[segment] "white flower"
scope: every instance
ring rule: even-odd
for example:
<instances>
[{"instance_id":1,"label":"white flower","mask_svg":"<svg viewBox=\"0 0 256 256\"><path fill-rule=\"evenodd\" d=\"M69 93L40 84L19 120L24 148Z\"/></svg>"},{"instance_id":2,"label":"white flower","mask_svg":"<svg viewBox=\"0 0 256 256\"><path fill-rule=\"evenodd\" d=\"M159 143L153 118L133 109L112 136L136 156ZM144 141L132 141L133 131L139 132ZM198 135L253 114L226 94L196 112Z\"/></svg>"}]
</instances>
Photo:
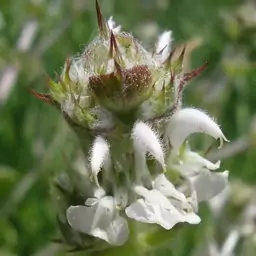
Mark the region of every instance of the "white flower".
<instances>
[{"instance_id":1,"label":"white flower","mask_svg":"<svg viewBox=\"0 0 256 256\"><path fill-rule=\"evenodd\" d=\"M180 222L186 222L192 224L197 224L200 222L200 218L196 214L192 212L187 212L183 210L182 204L178 205L179 208L175 207L172 201L169 199L158 190L156 189L149 190L141 186L136 186L135 190L137 194L143 197L137 200L125 209L126 214L128 217L144 223L154 223L159 225L168 230L172 228L175 225ZM175 198L176 193L173 193Z\"/></svg>"},{"instance_id":2,"label":"white flower","mask_svg":"<svg viewBox=\"0 0 256 256\"><path fill-rule=\"evenodd\" d=\"M193 133L206 133L210 135L216 139L220 139L220 145L221 147L224 141L228 141L217 124L206 114L199 110L191 108L184 108L173 115L170 120L167 126L167 130L166 135L169 139L175 153L179 153L178 152L181 146L188 136Z\"/></svg>"},{"instance_id":3,"label":"white flower","mask_svg":"<svg viewBox=\"0 0 256 256\"><path fill-rule=\"evenodd\" d=\"M67 219L69 223L72 228L78 231L101 239L107 242L112 245L119 246L123 245L127 240L129 236L129 230L127 221L123 218L119 216L116 207L113 197L109 196L102 197L104 198L93 200L89 199L85 202L87 206L70 206L67 210Z\"/></svg>"}]
</instances>

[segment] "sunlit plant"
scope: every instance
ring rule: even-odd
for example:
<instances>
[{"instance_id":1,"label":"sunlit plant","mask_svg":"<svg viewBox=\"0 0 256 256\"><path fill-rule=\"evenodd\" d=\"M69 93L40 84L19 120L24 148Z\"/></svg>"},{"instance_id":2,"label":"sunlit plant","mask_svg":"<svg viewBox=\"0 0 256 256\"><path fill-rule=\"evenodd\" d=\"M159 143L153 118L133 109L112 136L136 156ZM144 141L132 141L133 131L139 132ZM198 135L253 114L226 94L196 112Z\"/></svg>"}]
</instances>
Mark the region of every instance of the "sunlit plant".
<instances>
[{"instance_id":1,"label":"sunlit plant","mask_svg":"<svg viewBox=\"0 0 256 256\"><path fill-rule=\"evenodd\" d=\"M127 255L142 255L148 251L147 237L150 235L153 240L162 231L176 232L173 228L181 224L194 225L201 223L198 213L198 204L215 196L225 188L228 178L228 171L216 172L221 162L212 163L199 154L191 150L187 138L194 133L205 133L220 141L220 146L227 140L214 120L203 111L195 108L183 107L182 95L187 83L202 72L206 65L187 73L183 69L184 48L178 57L174 58L175 49L171 47L172 33L167 31L160 35L153 52L148 52L132 34L122 31L120 26L116 25L112 17L106 23L96 0L96 8L99 32L95 39L87 45L82 52L67 60L58 81L50 80L50 94L42 94L33 92L36 97L48 102L57 108L78 136L83 152L74 162L72 169L58 175L54 181L53 193L58 203L57 219L62 233L61 242L69 246L70 250L102 253L102 255L116 253Z\"/></svg>"}]
</instances>

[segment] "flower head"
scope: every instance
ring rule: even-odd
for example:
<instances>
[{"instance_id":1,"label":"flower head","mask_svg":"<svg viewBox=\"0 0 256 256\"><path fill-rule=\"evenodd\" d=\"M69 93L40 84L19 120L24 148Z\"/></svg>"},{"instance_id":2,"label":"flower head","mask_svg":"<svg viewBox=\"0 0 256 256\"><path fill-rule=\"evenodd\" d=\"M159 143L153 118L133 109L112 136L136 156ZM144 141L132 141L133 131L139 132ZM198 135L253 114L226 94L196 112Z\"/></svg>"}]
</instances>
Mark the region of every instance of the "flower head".
<instances>
[{"instance_id":1,"label":"flower head","mask_svg":"<svg viewBox=\"0 0 256 256\"><path fill-rule=\"evenodd\" d=\"M66 223L62 223L78 233L83 241L84 235L94 238L92 241L103 241L112 246L120 246L127 242L129 235L129 223L135 221L150 224L156 224L160 227L169 230L179 223L196 224L200 223L200 218L197 214L198 203L210 199L222 191L227 184L228 172L218 173L220 162L212 163L197 153L189 150L187 139L192 133L204 133L220 140L220 144L227 140L216 122L203 111L193 108L182 108L182 93L187 83L204 69L205 65L189 73L184 73L182 64L185 52L185 47L176 60L171 48L172 36L171 31L165 31L159 38L153 53L147 51L131 34L121 31L121 26L117 26L112 16L106 23L102 15L97 0L96 2L99 34L84 50L81 54L68 60L58 82L50 81L50 96L34 93L39 98L50 101L59 109L79 138L85 155L84 171L86 182L81 179L73 179L73 190L68 191L69 200L64 210L66 214ZM78 243L83 248L84 244Z\"/></svg>"}]
</instances>

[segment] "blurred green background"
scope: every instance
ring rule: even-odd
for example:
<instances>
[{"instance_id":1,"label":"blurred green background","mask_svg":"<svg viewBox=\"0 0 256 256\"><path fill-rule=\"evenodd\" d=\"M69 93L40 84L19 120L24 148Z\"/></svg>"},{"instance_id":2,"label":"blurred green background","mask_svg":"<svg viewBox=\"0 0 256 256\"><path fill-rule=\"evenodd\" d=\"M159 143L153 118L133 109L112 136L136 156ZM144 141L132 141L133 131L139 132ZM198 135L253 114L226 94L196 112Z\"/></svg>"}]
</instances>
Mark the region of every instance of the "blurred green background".
<instances>
[{"instance_id":1,"label":"blurred green background","mask_svg":"<svg viewBox=\"0 0 256 256\"><path fill-rule=\"evenodd\" d=\"M186 69L193 69L207 61L209 65L205 72L189 85L184 94L184 104L205 109L219 121L225 134L232 141L219 151L214 147L207 156L212 160L221 159L223 169L230 170L230 190L217 200L201 207L202 224L197 227L189 227L175 239L175 246L169 245L157 251L158 255L197 256L256 256L256 193L255 189L256 179L256 43L256 5L255 1L229 0L100 0L101 8L106 18L112 16L123 29L130 31L142 41L147 48L152 48L159 33L169 29L173 31L174 45L187 42ZM65 169L69 164L78 145L76 138L56 110L32 97L27 88L43 92L47 91L47 74L51 77L60 72L66 58L82 50L97 32L96 19L93 0L1 0L0 5L0 256L57 255L59 246L50 242L57 234L55 215L50 193L49 179L53 174ZM220 253L226 243L228 248L228 236L234 243L232 254Z\"/></svg>"}]
</instances>

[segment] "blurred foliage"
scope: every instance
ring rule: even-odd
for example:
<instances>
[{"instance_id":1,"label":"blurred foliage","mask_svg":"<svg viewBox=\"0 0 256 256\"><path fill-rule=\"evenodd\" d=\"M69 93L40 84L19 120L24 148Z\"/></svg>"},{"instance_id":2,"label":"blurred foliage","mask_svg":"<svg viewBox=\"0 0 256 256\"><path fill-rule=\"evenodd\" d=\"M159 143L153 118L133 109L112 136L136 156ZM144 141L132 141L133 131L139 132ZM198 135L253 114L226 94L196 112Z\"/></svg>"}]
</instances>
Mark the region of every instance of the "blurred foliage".
<instances>
[{"instance_id":1,"label":"blurred foliage","mask_svg":"<svg viewBox=\"0 0 256 256\"><path fill-rule=\"evenodd\" d=\"M52 174L67 168L78 148L76 138L56 110L33 98L28 91L30 87L42 92L47 91L45 74L54 77L61 69L66 58L80 51L93 37L97 28L93 0L75 0L71 1L51 0L0 0L0 69L2 77L8 66L14 67L18 75L10 94L0 100L0 227L0 256L57 255L58 247L50 243L57 233L54 209L51 199L49 181ZM150 48L160 32L169 29L173 30L174 44L187 43L187 51L186 64L188 69L193 69L208 60L208 69L186 89L184 97L185 105L191 105L205 109L214 116L222 126L224 132L231 141L230 145L216 153L215 149L209 154L209 158L215 159L217 153L223 160L222 167L230 170L230 178L233 190L220 219L216 220L206 205L202 207L203 222L197 227L189 227L176 236L173 249L159 249L159 255L195 256L208 254L199 249L209 237L214 237L219 245L224 241L228 231L232 225L238 225L240 219L239 214L248 202L252 202L256 195L255 188L256 178L255 161L256 153L255 120L256 100L256 7L254 1L231 0L131 0L127 1L101 0L101 6L106 17L114 15L115 19L126 31L131 31ZM20 51L17 46L21 31L26 23L34 20L38 26L32 46L28 51ZM240 240L234 255L252 256L256 250L255 234ZM209 146L208 137L204 144Z\"/></svg>"}]
</instances>

